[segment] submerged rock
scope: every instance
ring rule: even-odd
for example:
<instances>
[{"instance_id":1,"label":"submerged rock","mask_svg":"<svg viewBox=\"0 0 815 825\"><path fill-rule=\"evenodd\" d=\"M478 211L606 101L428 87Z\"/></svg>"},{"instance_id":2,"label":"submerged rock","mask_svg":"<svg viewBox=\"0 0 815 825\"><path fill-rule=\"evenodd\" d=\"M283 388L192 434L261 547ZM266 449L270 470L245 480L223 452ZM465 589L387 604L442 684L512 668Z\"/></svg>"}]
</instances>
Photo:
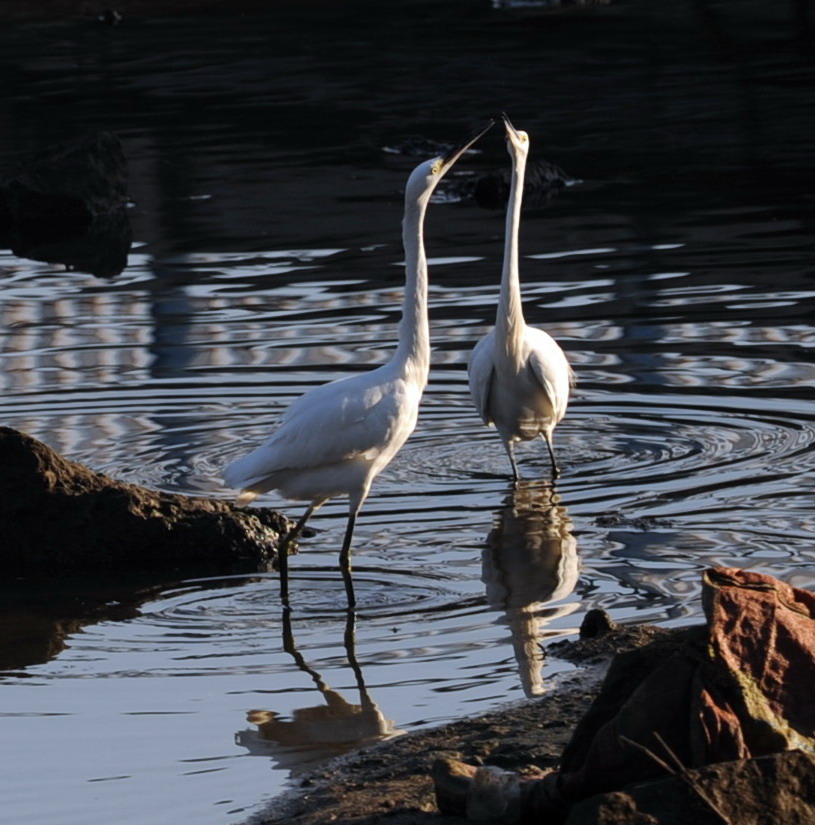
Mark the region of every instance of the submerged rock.
<instances>
[{"instance_id":1,"label":"submerged rock","mask_svg":"<svg viewBox=\"0 0 815 825\"><path fill-rule=\"evenodd\" d=\"M12 236L0 236L0 242L4 242L16 256L63 266L70 271L88 272L100 278L109 278L119 274L128 264L128 254L132 240L132 232L128 216L123 211L95 220L82 233L62 235L57 232L49 235L38 228L31 232L31 227L18 227Z\"/></svg>"},{"instance_id":2,"label":"submerged rock","mask_svg":"<svg viewBox=\"0 0 815 825\"><path fill-rule=\"evenodd\" d=\"M6 575L25 572L46 572L78 570L166 569L189 563L220 562L226 565L248 560L266 565L276 557L280 539L291 526L287 518L267 508L241 509L227 502L155 491L111 478L65 458L32 437L8 427L0 427L0 562Z\"/></svg>"},{"instance_id":3,"label":"submerged rock","mask_svg":"<svg viewBox=\"0 0 815 825\"><path fill-rule=\"evenodd\" d=\"M50 146L25 156L11 172L0 178L0 243L7 245L17 255L86 270L103 277L118 274L125 266L132 237L127 216L127 167L121 143L117 137L107 132L99 132Z\"/></svg>"},{"instance_id":4,"label":"submerged rock","mask_svg":"<svg viewBox=\"0 0 815 825\"><path fill-rule=\"evenodd\" d=\"M565 188L579 182L570 176L555 164L545 160L531 160L528 165L524 185L524 204L528 206L545 204ZM478 176L472 188L472 197L479 206L486 209L499 209L505 207L509 199L511 173L507 168Z\"/></svg>"},{"instance_id":5,"label":"submerged rock","mask_svg":"<svg viewBox=\"0 0 815 825\"><path fill-rule=\"evenodd\" d=\"M119 138L107 132L98 132L53 145L29 154L17 164L17 168L0 182L0 215L13 222L40 225L51 220L65 230L69 228L84 229L94 220L126 206L127 200L127 174L124 154Z\"/></svg>"}]
</instances>

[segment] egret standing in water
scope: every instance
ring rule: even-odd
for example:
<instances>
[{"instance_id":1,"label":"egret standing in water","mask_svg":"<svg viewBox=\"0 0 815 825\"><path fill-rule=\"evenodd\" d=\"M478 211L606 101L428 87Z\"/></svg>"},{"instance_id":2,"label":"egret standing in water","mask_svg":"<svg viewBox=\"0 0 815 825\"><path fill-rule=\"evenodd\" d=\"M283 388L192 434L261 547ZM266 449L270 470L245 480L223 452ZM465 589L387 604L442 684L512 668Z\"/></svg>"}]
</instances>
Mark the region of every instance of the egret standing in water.
<instances>
[{"instance_id":1,"label":"egret standing in water","mask_svg":"<svg viewBox=\"0 0 815 825\"><path fill-rule=\"evenodd\" d=\"M518 240L525 169L530 141L526 132L516 130L507 117L503 115L508 149L513 165L506 222L502 282L495 326L475 347L469 365L469 386L473 401L485 424L495 426L507 452L515 481L520 478L514 452L515 442L533 440L539 435L545 440L551 461L553 479L560 475L552 444L553 431L566 412L570 387L574 380L572 371L561 348L546 332L527 325L523 317L518 268Z\"/></svg>"},{"instance_id":2,"label":"egret standing in water","mask_svg":"<svg viewBox=\"0 0 815 825\"><path fill-rule=\"evenodd\" d=\"M281 600L288 607L288 549L314 511L332 497L348 495L349 515L339 559L350 608L355 606L350 560L351 543L356 519L375 477L389 464L416 426L419 403L428 378L430 354L427 296L428 284L423 229L426 208L436 185L462 154L492 126L492 120L484 130L445 156L425 161L413 170L406 185L403 228L406 280L398 347L390 362L368 373L348 377L315 388L296 400L284 414L279 427L268 440L252 452L225 467L224 480L227 485L241 490L237 503L246 505L263 492L275 489L286 498L311 502L286 539L279 553Z\"/></svg>"}]
</instances>

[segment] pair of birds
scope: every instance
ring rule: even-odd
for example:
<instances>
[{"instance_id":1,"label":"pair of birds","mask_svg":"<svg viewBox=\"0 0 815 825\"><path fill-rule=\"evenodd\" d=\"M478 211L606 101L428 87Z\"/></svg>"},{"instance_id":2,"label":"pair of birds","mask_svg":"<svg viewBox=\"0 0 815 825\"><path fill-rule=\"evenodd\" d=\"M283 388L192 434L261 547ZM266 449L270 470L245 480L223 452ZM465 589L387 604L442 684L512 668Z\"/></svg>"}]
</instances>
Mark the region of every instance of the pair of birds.
<instances>
[{"instance_id":1,"label":"pair of birds","mask_svg":"<svg viewBox=\"0 0 815 825\"><path fill-rule=\"evenodd\" d=\"M355 521L376 476L387 466L415 428L420 400L429 375L430 347L427 304L428 274L423 238L424 216L434 188L462 154L492 126L492 120L484 129L448 155L425 161L413 170L406 185L403 227L406 281L398 348L390 361L377 369L316 387L296 400L285 413L277 430L263 445L224 468L225 485L240 489L238 504L247 504L263 493L275 489L286 498L310 502L281 548L278 561L283 605L288 606L288 547L298 537L310 515L330 498L348 495L349 515L339 559L350 609L356 606L349 561ZM509 458L516 481L519 477L513 444L543 436L549 452L554 478L559 474L552 445L553 430L565 414L573 371L557 343L544 331L527 326L523 317L518 268L518 238L525 167L529 148L529 135L514 128L506 115L502 116L513 167L507 215L502 281L495 328L475 346L469 367L469 386L475 405L485 424L496 426Z\"/></svg>"}]
</instances>

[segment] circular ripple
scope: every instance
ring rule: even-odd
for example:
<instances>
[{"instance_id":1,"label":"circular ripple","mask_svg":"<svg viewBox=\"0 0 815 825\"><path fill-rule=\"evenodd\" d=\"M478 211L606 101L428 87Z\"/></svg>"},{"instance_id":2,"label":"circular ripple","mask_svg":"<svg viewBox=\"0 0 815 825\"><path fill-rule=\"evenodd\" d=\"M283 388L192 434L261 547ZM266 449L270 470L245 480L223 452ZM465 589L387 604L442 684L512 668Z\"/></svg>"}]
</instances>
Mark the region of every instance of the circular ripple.
<instances>
[{"instance_id":1,"label":"circular ripple","mask_svg":"<svg viewBox=\"0 0 815 825\"><path fill-rule=\"evenodd\" d=\"M809 422L742 408L735 400L732 407L691 405L679 398L661 397L657 403L652 399L610 403L603 400L577 402L555 432L555 447L564 471L558 485L564 490L589 484L639 496L646 490L690 495L710 489L711 485L753 484L770 474L796 474L815 465L812 448L815 443L815 425ZM404 448L412 461L399 463L399 479L406 482L416 478L441 479L466 476L473 478L509 477L509 463L496 431L474 424L428 428ZM515 446L522 473L527 478L547 478L551 472L544 442L537 440Z\"/></svg>"}]
</instances>

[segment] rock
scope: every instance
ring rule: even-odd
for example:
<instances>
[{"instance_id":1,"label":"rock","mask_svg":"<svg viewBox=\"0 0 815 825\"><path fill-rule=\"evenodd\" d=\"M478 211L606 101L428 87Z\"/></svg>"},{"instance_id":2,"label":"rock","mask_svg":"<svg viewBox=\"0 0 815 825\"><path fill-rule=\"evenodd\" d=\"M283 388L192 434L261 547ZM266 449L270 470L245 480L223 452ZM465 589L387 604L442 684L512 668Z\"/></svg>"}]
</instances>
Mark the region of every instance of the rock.
<instances>
[{"instance_id":1,"label":"rock","mask_svg":"<svg viewBox=\"0 0 815 825\"><path fill-rule=\"evenodd\" d=\"M502 823L547 822L574 825L675 825L691 821L699 825L757 825L761 823L815 822L815 709L809 693L815 671L815 595L762 573L722 567L703 572L702 601L707 624L662 633L641 648L615 654L596 699L577 725L556 769L531 780L484 765L472 769L446 758L438 762L434 774L438 804L443 812L460 813L462 808L470 819L487 819L499 810ZM580 647L597 641L597 637L578 641Z\"/></svg>"},{"instance_id":2,"label":"rock","mask_svg":"<svg viewBox=\"0 0 815 825\"><path fill-rule=\"evenodd\" d=\"M280 538L291 526L286 517L266 508L240 509L227 502L154 491L116 480L62 457L37 439L4 426L0 430L0 562L6 575L31 571L53 575L55 571L79 570L168 569L182 564L212 562L227 564L246 560L267 566L277 553Z\"/></svg>"},{"instance_id":3,"label":"rock","mask_svg":"<svg viewBox=\"0 0 815 825\"><path fill-rule=\"evenodd\" d=\"M109 278L119 274L128 264L128 253L132 240L132 232L129 220L123 209L106 217L94 220L83 233L64 236L57 234L48 235L38 230L31 232L30 227L22 226L11 236L1 238L16 256L65 266L69 270L88 272L100 278Z\"/></svg>"},{"instance_id":4,"label":"rock","mask_svg":"<svg viewBox=\"0 0 815 825\"><path fill-rule=\"evenodd\" d=\"M533 160L528 163L524 186L524 206L541 205L552 199L564 188L578 182L553 163L545 160ZM508 200L510 188L510 171L506 169L478 176L473 186L472 197L479 206L486 209L501 209L505 207Z\"/></svg>"},{"instance_id":5,"label":"rock","mask_svg":"<svg viewBox=\"0 0 815 825\"><path fill-rule=\"evenodd\" d=\"M617 629L617 625L606 611L599 609L591 609L586 614L581 624L579 631L579 636L581 640L597 638L613 632Z\"/></svg>"},{"instance_id":6,"label":"rock","mask_svg":"<svg viewBox=\"0 0 815 825\"><path fill-rule=\"evenodd\" d=\"M627 787L624 791L593 797L574 805L565 825L685 825L689 822L699 825L756 825L760 823L783 823L787 825L807 825L815 821L815 762L811 756L800 751L789 751L751 759L713 764L697 770L688 771L685 780L675 776Z\"/></svg>"},{"instance_id":7,"label":"rock","mask_svg":"<svg viewBox=\"0 0 815 825\"><path fill-rule=\"evenodd\" d=\"M108 132L100 132L48 147L25 157L11 173L0 178L0 243L7 245L17 255L84 269L100 276L115 275L126 266L131 234L127 213L127 171L123 149L118 138Z\"/></svg>"},{"instance_id":8,"label":"rock","mask_svg":"<svg viewBox=\"0 0 815 825\"><path fill-rule=\"evenodd\" d=\"M10 175L0 181L0 215L12 222L40 224L51 220L63 228L72 227L83 230L93 220L127 205L127 173L123 149L118 138L107 132L99 132L50 146L27 156Z\"/></svg>"}]
</instances>

